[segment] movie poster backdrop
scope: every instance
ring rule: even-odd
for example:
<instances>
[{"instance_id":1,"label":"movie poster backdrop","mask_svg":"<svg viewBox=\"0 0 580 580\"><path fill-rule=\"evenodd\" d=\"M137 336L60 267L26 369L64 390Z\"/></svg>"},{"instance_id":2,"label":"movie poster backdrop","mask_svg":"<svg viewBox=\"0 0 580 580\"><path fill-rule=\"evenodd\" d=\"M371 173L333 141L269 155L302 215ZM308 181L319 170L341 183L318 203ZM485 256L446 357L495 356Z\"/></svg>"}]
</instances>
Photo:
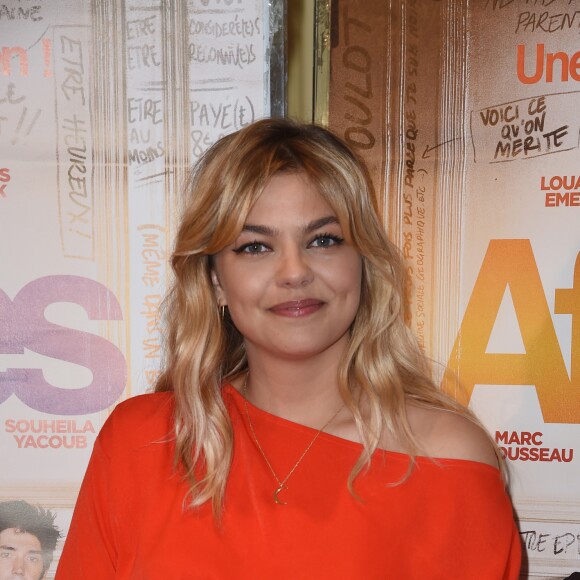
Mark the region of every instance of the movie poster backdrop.
<instances>
[{"instance_id":1,"label":"movie poster backdrop","mask_svg":"<svg viewBox=\"0 0 580 580\"><path fill-rule=\"evenodd\" d=\"M51 510L61 531L66 533L79 486L98 431L116 402L149 389L156 379L161 358L159 310L168 279L167 263L180 204L180 190L189 167L216 139L266 115L283 112L283 101L271 102L270 93L281 95L280 81L269 74L283 63L283 50L273 43L283 37L283 3L247 0L1 0L0 5L0 457L0 501L24 500ZM52 578L62 542L48 576Z\"/></svg>"},{"instance_id":2,"label":"movie poster backdrop","mask_svg":"<svg viewBox=\"0 0 580 580\"><path fill-rule=\"evenodd\" d=\"M333 1L327 30L319 34L319 63L330 57L318 70L330 70L327 111L318 111L367 161L381 209L392 239L401 247L407 267L407 319L425 352L448 368L440 373L443 387L477 411L505 456L527 561L523 570L532 578L561 578L580 569L580 52L580 3L575 0L516 0L454 1L404 0L398 4L376 0Z\"/></svg>"}]
</instances>

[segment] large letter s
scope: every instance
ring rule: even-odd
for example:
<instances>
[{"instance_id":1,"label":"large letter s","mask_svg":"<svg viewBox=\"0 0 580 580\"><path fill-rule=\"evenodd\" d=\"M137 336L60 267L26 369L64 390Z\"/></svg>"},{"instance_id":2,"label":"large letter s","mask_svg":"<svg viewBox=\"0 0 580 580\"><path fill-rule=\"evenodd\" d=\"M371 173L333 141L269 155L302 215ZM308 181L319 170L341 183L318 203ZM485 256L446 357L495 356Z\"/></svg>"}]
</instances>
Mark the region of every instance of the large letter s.
<instances>
[{"instance_id":1,"label":"large letter s","mask_svg":"<svg viewBox=\"0 0 580 580\"><path fill-rule=\"evenodd\" d=\"M60 302L73 302L83 306L90 320L122 320L121 308L114 294L99 282L86 278L68 275L58 275L37 279L24 286L12 301L0 290L0 353L23 354L25 348L45 356L85 366L93 372L93 380L89 386L73 389L55 387L46 381L41 369L9 369L0 375L0 404L13 394L29 407L46 413L67 415L88 414L103 410L115 403L121 395L126 384L127 370L125 358L115 345L99 336L54 324L46 320L44 313L48 305Z\"/></svg>"}]
</instances>

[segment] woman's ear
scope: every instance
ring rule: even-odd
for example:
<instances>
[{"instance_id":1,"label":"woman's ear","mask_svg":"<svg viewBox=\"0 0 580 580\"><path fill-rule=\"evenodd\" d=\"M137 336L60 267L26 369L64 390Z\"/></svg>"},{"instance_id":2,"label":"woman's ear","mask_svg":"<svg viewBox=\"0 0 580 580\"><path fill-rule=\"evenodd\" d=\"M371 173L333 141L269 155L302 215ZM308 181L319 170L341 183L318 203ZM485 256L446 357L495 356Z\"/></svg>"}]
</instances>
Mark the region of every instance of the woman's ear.
<instances>
[{"instance_id":1,"label":"woman's ear","mask_svg":"<svg viewBox=\"0 0 580 580\"><path fill-rule=\"evenodd\" d=\"M211 269L211 279L214 290L216 295L218 306L227 306L227 302L225 298L225 294L221 285L216 269L215 267Z\"/></svg>"}]
</instances>

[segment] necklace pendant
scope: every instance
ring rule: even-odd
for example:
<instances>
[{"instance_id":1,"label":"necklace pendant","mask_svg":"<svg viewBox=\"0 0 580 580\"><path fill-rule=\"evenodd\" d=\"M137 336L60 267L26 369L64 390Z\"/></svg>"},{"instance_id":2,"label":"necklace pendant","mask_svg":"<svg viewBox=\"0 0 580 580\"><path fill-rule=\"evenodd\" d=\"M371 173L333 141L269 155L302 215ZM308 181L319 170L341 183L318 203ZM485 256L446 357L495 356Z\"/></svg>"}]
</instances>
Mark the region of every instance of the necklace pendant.
<instances>
[{"instance_id":1,"label":"necklace pendant","mask_svg":"<svg viewBox=\"0 0 580 580\"><path fill-rule=\"evenodd\" d=\"M310 442L289 472L282 480L278 477L266 455L256 435L252 421L248 410L247 391L247 383L249 371L245 375L243 384L241 390L248 424L252 437L257 448L273 476L279 486L273 493L273 499L275 504L280 505L287 505L287 502L280 500L278 496L285 488L285 483L292 475L298 467L317 439L338 415L344 407L344 404L339 408L323 427L318 430Z\"/></svg>"},{"instance_id":2,"label":"necklace pendant","mask_svg":"<svg viewBox=\"0 0 580 580\"><path fill-rule=\"evenodd\" d=\"M285 486L282 484L274 491L273 496L274 502L279 505L287 505L287 502L282 501L278 498L278 494L283 490Z\"/></svg>"}]
</instances>

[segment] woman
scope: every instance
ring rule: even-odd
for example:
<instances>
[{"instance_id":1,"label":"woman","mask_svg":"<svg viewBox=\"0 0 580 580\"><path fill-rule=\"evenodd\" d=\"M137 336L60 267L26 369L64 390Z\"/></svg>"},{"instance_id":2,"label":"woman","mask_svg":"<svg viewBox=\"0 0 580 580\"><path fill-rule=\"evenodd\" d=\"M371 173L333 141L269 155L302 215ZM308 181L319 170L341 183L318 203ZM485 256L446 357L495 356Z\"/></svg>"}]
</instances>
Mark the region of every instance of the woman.
<instances>
[{"instance_id":1,"label":"woman","mask_svg":"<svg viewBox=\"0 0 580 580\"><path fill-rule=\"evenodd\" d=\"M425 578L518 578L520 551L518 535L492 443L471 415L434 387L424 358L403 321L403 271L397 252L384 236L361 164L343 142L324 129L280 120L262 120L217 142L200 161L187 188L189 197L172 257L175 280L168 302L168 361L154 394L136 397L119 405L102 428L82 487L57 578Z\"/></svg>"}]
</instances>

